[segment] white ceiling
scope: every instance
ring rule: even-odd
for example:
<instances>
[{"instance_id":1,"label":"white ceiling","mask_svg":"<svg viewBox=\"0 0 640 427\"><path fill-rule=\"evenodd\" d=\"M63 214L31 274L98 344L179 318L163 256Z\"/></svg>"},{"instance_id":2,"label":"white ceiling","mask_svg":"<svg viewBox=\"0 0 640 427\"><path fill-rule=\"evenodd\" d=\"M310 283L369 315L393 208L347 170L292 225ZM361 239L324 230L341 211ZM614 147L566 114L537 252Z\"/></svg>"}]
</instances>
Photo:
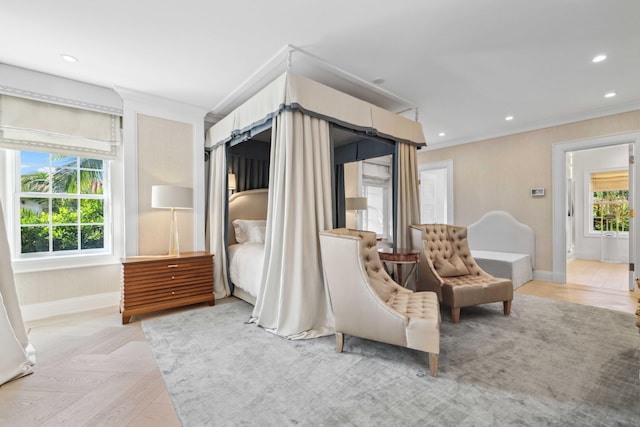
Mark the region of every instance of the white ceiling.
<instances>
[{"instance_id":1,"label":"white ceiling","mask_svg":"<svg viewBox=\"0 0 640 427\"><path fill-rule=\"evenodd\" d=\"M198 0L165 1L133 0L88 1L84 0L0 0L0 62L108 87L120 87L187 103L223 115L270 77L286 69L286 45L296 46L311 55L292 54L293 71L314 76L319 80L396 111L403 108L353 84L348 76L331 77L316 70L328 68L312 58L318 57L349 74L370 82L381 77L385 81L378 86L418 106L418 116L430 146L465 142L640 108L640 0L329 0L319 1L281 0L236 0L232 1ZM608 59L597 65L590 61L598 53L607 53ZM62 52L79 58L79 63L67 63L61 59ZM603 98L608 91L618 92L614 98ZM511 122L503 120L508 114L515 116Z\"/></svg>"}]
</instances>

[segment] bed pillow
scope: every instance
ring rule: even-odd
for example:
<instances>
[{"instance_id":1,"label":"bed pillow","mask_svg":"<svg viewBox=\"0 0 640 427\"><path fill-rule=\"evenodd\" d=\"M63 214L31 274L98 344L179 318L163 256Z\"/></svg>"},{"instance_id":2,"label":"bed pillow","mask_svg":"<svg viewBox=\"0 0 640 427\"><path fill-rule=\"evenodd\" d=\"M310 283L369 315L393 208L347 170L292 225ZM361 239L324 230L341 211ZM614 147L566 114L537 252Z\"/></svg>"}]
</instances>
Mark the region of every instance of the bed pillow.
<instances>
[{"instance_id":1,"label":"bed pillow","mask_svg":"<svg viewBox=\"0 0 640 427\"><path fill-rule=\"evenodd\" d=\"M264 243L266 228L266 220L251 220L237 219L232 222L235 233L236 241L241 244L250 242L255 243Z\"/></svg>"},{"instance_id":2,"label":"bed pillow","mask_svg":"<svg viewBox=\"0 0 640 427\"><path fill-rule=\"evenodd\" d=\"M442 277L451 277L465 275L469 274L468 270L464 263L457 254L454 254L448 259L443 258L439 253L434 260L434 266L438 274Z\"/></svg>"}]
</instances>

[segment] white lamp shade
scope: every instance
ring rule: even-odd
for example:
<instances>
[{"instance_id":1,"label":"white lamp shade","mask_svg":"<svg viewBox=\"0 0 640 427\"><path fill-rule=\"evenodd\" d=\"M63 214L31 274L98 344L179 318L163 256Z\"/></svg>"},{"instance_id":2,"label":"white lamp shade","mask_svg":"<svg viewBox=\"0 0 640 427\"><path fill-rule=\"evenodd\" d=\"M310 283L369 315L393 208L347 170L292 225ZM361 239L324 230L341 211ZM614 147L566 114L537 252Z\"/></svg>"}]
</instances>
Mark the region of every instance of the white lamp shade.
<instances>
[{"instance_id":1,"label":"white lamp shade","mask_svg":"<svg viewBox=\"0 0 640 427\"><path fill-rule=\"evenodd\" d=\"M366 197L352 197L350 198L346 198L345 201L345 206L346 210L354 211L355 210L368 210L367 199Z\"/></svg>"},{"instance_id":2,"label":"white lamp shade","mask_svg":"<svg viewBox=\"0 0 640 427\"><path fill-rule=\"evenodd\" d=\"M193 193L192 188L169 185L154 185L152 188L152 208L159 208L190 209L193 207Z\"/></svg>"}]
</instances>

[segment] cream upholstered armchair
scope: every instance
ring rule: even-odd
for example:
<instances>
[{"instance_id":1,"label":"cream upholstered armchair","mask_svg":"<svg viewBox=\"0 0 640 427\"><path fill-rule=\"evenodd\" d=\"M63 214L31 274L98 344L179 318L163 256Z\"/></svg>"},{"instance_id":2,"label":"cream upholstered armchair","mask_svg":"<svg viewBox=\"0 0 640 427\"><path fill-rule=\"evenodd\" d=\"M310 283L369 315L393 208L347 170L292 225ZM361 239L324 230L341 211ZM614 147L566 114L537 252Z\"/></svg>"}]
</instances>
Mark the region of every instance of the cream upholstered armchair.
<instances>
[{"instance_id":1,"label":"cream upholstered armchair","mask_svg":"<svg viewBox=\"0 0 640 427\"><path fill-rule=\"evenodd\" d=\"M323 270L328 288L336 326L336 352L342 352L345 334L385 343L411 348L429 353L429 364L431 375L437 377L437 366L440 336L440 315L438 298L434 292L414 292L396 284L385 271L378 256L376 236L374 232L345 229L341 228L320 233L320 240Z\"/></svg>"},{"instance_id":2,"label":"cream upholstered armchair","mask_svg":"<svg viewBox=\"0 0 640 427\"><path fill-rule=\"evenodd\" d=\"M460 318L460 308L469 306L494 302L503 302L503 311L505 315L509 315L513 298L513 288L511 280L494 277L481 269L471 255L467 240L467 229L463 227L441 224L410 225L410 236L412 248L422 252L419 263L419 281L416 285L416 290L430 290L438 293L442 302L451 308L452 319L453 323L458 323Z\"/></svg>"}]
</instances>

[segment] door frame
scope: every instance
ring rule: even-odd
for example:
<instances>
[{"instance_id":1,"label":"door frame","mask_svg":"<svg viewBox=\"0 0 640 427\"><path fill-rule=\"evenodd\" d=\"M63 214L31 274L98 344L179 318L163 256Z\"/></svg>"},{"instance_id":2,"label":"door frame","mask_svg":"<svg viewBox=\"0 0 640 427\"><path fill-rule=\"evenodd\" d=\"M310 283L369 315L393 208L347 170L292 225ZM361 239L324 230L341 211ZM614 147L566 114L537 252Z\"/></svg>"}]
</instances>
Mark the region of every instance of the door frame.
<instances>
[{"instance_id":1,"label":"door frame","mask_svg":"<svg viewBox=\"0 0 640 427\"><path fill-rule=\"evenodd\" d=\"M552 225L553 240L552 271L552 281L558 283L566 283L566 214L565 210L566 198L566 154L570 152L623 144L630 144L630 152L636 152L640 142L640 132L629 133L554 144L552 148L552 184L553 188L552 211L553 218ZM634 215L630 220L629 247L629 263L639 265L635 247L640 234L637 225L638 223ZM637 170L638 162L629 165L630 177L630 203L634 212L638 209L634 190L640 187ZM629 278L629 288L633 291L634 281L637 276L634 271L630 271Z\"/></svg>"}]
</instances>

